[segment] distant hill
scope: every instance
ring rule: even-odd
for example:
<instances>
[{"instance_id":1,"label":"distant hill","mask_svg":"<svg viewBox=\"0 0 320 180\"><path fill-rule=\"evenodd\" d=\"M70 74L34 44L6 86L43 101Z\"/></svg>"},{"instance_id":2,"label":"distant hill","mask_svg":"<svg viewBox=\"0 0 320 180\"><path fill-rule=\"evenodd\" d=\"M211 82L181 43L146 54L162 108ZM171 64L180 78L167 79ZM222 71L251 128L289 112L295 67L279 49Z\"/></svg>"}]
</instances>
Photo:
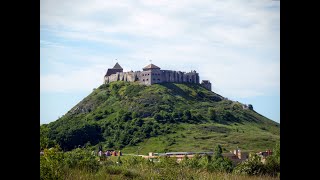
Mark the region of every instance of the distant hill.
<instances>
[{"instance_id":1,"label":"distant hill","mask_svg":"<svg viewBox=\"0 0 320 180\"><path fill-rule=\"evenodd\" d=\"M148 86L140 85L138 83L120 82L122 81L102 85L95 90L75 106L62 117L57 120L46 125L50 129L49 134L49 138L56 141L65 150L70 150L80 145L82 146L86 144L97 145L99 143L106 149L120 149L124 152L129 153L137 153L179 151L212 151L216 144L221 144L225 151L229 151L237 147L247 151L259 151L273 148L275 143L280 140L280 124L273 121L252 110L244 108L241 103L228 100L220 95L208 90L197 84L167 83Z\"/></svg>"}]
</instances>

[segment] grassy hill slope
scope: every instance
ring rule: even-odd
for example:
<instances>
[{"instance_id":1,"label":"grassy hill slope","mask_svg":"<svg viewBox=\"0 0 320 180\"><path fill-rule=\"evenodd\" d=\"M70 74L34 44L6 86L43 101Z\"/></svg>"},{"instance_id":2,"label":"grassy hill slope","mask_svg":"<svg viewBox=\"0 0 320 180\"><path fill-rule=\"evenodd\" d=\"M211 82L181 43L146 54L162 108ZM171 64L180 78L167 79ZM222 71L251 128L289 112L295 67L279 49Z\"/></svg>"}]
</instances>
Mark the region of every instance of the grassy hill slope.
<instances>
[{"instance_id":1,"label":"grassy hill slope","mask_svg":"<svg viewBox=\"0 0 320 180\"><path fill-rule=\"evenodd\" d=\"M173 83L157 84L150 86L144 86L136 83L120 82L113 82L113 83L102 85L85 98L63 116L57 120L46 125L49 129L49 138L56 141L64 150L70 150L79 145L89 144L94 145L100 144L107 148L120 149L124 152L129 153L146 153L150 151L156 152L171 151L203 151L212 150L217 143L221 144L228 151L238 146L238 147L248 151L254 151L263 150L273 147L276 141L280 140L280 124L273 121L259 114L253 110L242 108L242 103L231 101L215 93L207 90L198 84L187 84Z\"/></svg>"}]
</instances>

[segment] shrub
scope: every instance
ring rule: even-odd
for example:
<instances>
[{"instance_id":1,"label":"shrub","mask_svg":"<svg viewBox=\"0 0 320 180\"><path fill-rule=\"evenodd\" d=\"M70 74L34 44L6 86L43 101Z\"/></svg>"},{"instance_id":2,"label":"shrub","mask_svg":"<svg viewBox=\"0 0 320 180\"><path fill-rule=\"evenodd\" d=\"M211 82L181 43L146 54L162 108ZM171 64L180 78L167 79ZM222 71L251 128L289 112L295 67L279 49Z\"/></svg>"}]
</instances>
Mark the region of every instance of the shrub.
<instances>
[{"instance_id":1,"label":"shrub","mask_svg":"<svg viewBox=\"0 0 320 180\"><path fill-rule=\"evenodd\" d=\"M249 160L243 162L236 166L235 170L234 168L234 172L235 174L250 175L260 175L265 174L265 167L263 163L262 164L261 159L258 155L254 154L248 159Z\"/></svg>"},{"instance_id":2,"label":"shrub","mask_svg":"<svg viewBox=\"0 0 320 180\"><path fill-rule=\"evenodd\" d=\"M164 157L160 157L159 160L160 162L156 164L158 167L168 168L172 168L178 165L175 158L171 158L166 156Z\"/></svg>"},{"instance_id":3,"label":"shrub","mask_svg":"<svg viewBox=\"0 0 320 180\"><path fill-rule=\"evenodd\" d=\"M63 179L64 170L63 167L63 163L64 155L59 146L56 146L56 147L48 149L44 149L44 155L42 156L40 156L40 179Z\"/></svg>"},{"instance_id":4,"label":"shrub","mask_svg":"<svg viewBox=\"0 0 320 180\"><path fill-rule=\"evenodd\" d=\"M95 172L96 171L99 169L99 162L96 160L94 155L92 155L89 151L82 149L78 148L74 150L66 153L65 154L65 165L69 168L75 168L84 169Z\"/></svg>"},{"instance_id":5,"label":"shrub","mask_svg":"<svg viewBox=\"0 0 320 180\"><path fill-rule=\"evenodd\" d=\"M217 117L216 113L216 110L214 108L210 107L208 109L208 115L210 120L216 120L216 115Z\"/></svg>"}]
</instances>

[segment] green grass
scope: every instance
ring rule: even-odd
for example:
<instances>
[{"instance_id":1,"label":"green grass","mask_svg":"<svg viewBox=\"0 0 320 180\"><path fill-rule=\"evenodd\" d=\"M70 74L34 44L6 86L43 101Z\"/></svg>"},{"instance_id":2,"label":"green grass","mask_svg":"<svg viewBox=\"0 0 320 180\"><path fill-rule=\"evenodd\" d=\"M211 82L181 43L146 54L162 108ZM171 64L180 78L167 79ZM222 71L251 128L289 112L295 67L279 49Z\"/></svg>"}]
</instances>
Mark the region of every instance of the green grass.
<instances>
[{"instance_id":1,"label":"green grass","mask_svg":"<svg viewBox=\"0 0 320 180\"><path fill-rule=\"evenodd\" d=\"M212 151L215 144L221 144L228 151L238 147L246 151L259 151L270 149L274 146L275 142L280 140L280 124L273 121L259 114L253 110L242 109L241 103L228 100L220 95L208 90L197 84L170 83L158 84L147 86L126 82L113 82L113 83L102 85L96 89L63 116L57 120L46 125L49 129L48 138L57 142L65 150L70 150L79 145L83 146L88 143L97 147L99 142L105 148L116 149L128 153L136 153L139 146L141 153L171 151ZM208 112L213 109L216 114L213 120ZM190 111L191 117L186 119L184 115L185 111ZM155 119L154 116L160 114L163 119ZM174 118L174 114L178 114L179 118Z\"/></svg>"},{"instance_id":2,"label":"green grass","mask_svg":"<svg viewBox=\"0 0 320 180\"><path fill-rule=\"evenodd\" d=\"M255 179L264 180L277 180L281 178L260 175L262 176L254 176L236 175L228 173L222 173L210 172L198 170L184 168L174 169L158 169L144 168L146 167L140 168L123 168L119 167L117 168L108 168L102 169L95 173L89 172L83 170L75 169L71 169L65 174L64 179L67 180L122 180L126 179L147 180L161 180L166 179L183 180L187 179L206 180L224 180L228 179L245 180L257 180Z\"/></svg>"},{"instance_id":3,"label":"green grass","mask_svg":"<svg viewBox=\"0 0 320 180\"><path fill-rule=\"evenodd\" d=\"M137 154L139 148L140 154L148 154L148 152L157 152L182 151L186 152L191 151L213 151L214 147L218 144L222 145L228 152L238 147L244 151L251 152L263 151L267 149L272 149L277 141L281 141L279 136L269 131L262 131L255 123L251 123L224 125L216 123L204 123L202 124L180 124L176 133L149 138L140 143L135 146L126 146L121 152ZM171 139L174 139L175 143L170 143Z\"/></svg>"},{"instance_id":4,"label":"green grass","mask_svg":"<svg viewBox=\"0 0 320 180\"><path fill-rule=\"evenodd\" d=\"M124 179L149 180L178 179L186 179L209 180L223 180L227 179L248 180L254 179L267 180L272 180L281 179L278 177L273 177L266 175L257 175L253 176L245 175L237 175L232 173L218 172L212 172L205 169L197 169L185 167L182 167L178 165L165 167L159 166L156 164L152 165L147 163L140 160L132 165L127 164L133 156L121 156L123 163L122 165L116 165L117 157L111 157L106 161L102 162L102 167L96 172L92 172L81 169L73 168L75 169L67 169L63 179L78 180L109 179L120 180Z\"/></svg>"},{"instance_id":5,"label":"green grass","mask_svg":"<svg viewBox=\"0 0 320 180\"><path fill-rule=\"evenodd\" d=\"M138 156L126 155L118 157L113 156L109 157L103 157L93 156L89 149L78 148L68 152L63 152L59 150L59 147L49 149L45 149L43 156L40 156L40 179L89 179L87 180L96 179L168 179L244 179L279 179L280 171L276 169L269 169L271 168L276 168L267 164L265 165L258 163L253 159L249 159L250 165L244 166L243 167L239 166L227 165L228 161L213 157L211 158L204 156L198 158L186 159L183 160L178 164L175 159L162 157L157 162L153 162ZM279 153L275 158L280 157Z\"/></svg>"}]
</instances>

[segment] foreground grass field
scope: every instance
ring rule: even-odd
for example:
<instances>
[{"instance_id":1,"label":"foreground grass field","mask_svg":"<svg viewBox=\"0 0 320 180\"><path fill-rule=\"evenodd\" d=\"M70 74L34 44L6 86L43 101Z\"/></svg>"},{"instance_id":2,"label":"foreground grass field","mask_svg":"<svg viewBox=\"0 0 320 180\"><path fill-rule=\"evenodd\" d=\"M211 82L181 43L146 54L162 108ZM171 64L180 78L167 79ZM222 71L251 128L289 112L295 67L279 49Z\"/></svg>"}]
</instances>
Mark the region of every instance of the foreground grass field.
<instances>
[{"instance_id":1,"label":"foreground grass field","mask_svg":"<svg viewBox=\"0 0 320 180\"><path fill-rule=\"evenodd\" d=\"M63 152L56 148L44 150L44 155L40 156L40 179L58 179L77 180L114 179L116 180L129 179L146 180L144 179L157 180L174 180L179 179L184 180L191 179L195 180L232 179L259 179L263 180L272 179L280 179L280 153L279 148L275 156L270 156L272 157L267 164L263 164L255 157L251 158L246 162L235 166L229 161L216 155L212 156L200 156L189 159L187 158L184 159L178 164L175 159L163 157L161 157L159 162L152 162L138 156L122 156L102 157L94 156L87 150L79 148L69 152Z\"/></svg>"},{"instance_id":2,"label":"foreground grass field","mask_svg":"<svg viewBox=\"0 0 320 180\"><path fill-rule=\"evenodd\" d=\"M82 170L76 169L72 169L65 174L64 179L71 180L95 180L93 179L102 180L122 180L126 179L149 180L187 180L191 179L196 180L258 180L256 179L263 180L275 180L280 179L279 177L261 176L256 176L238 175L227 173L211 173L207 171L203 170L198 170L183 168L175 168L171 169L169 168L157 169L153 169L142 167L130 168L112 167L107 168L103 168L96 172L90 172Z\"/></svg>"}]
</instances>

